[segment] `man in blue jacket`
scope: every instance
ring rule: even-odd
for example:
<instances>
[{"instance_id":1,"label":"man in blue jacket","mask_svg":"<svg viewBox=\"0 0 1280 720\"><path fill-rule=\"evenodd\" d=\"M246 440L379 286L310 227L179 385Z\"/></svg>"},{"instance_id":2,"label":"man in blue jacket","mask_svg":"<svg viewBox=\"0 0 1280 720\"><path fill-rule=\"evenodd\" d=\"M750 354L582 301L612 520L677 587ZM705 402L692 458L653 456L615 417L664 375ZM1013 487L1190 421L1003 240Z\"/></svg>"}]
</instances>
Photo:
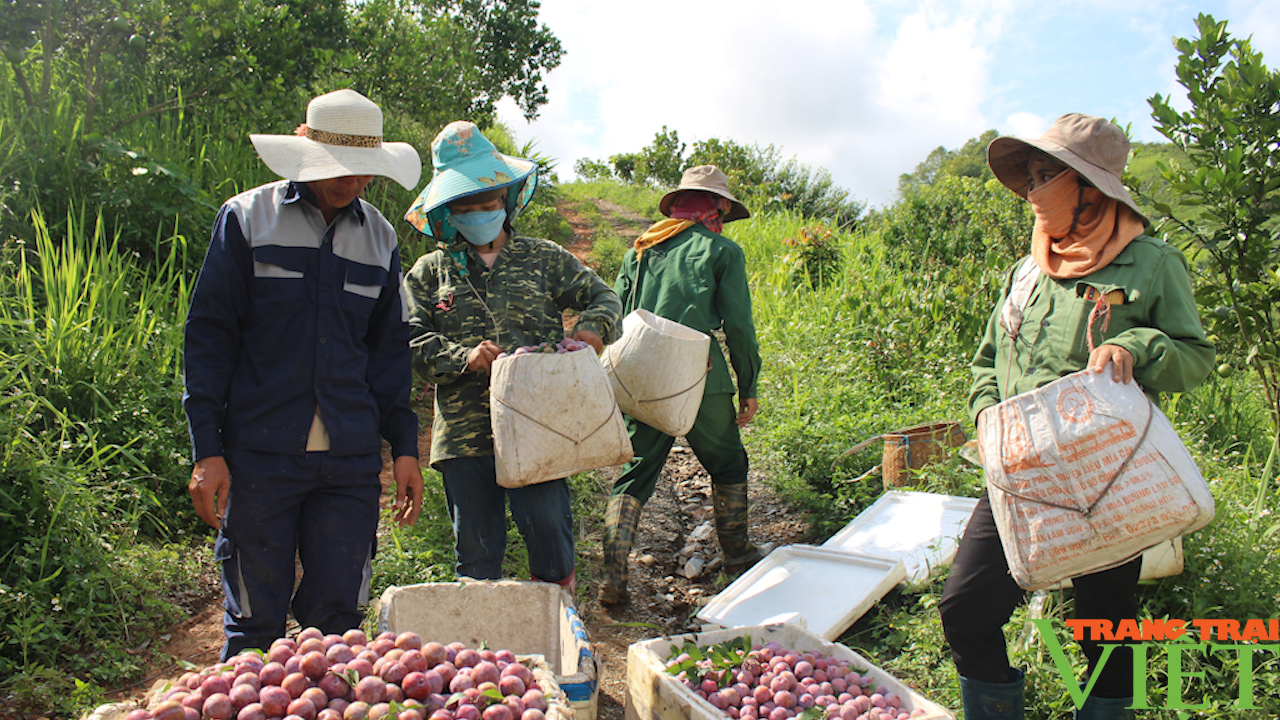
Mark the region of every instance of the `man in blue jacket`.
<instances>
[{"instance_id":1,"label":"man in blue jacket","mask_svg":"<svg viewBox=\"0 0 1280 720\"><path fill-rule=\"evenodd\" d=\"M247 648L266 648L284 632L289 609L300 624L336 634L357 626L364 616L359 607L367 598L380 499L381 437L390 442L396 487L396 517L403 525L417 521L423 483L417 460L417 419L409 404L411 378L407 322L396 233L379 212L358 197L374 175L387 176L412 190L422 169L417 152L406 143L382 143L382 114L377 105L355 91L341 90L312 99L305 122L292 136L250 135L266 166L284 178L230 198L219 212L186 322L184 356L186 390L184 397L195 461L189 489L197 514L218 531L214 557L222 563L225 603L223 660ZM305 574L294 592L295 553Z\"/></svg>"}]
</instances>

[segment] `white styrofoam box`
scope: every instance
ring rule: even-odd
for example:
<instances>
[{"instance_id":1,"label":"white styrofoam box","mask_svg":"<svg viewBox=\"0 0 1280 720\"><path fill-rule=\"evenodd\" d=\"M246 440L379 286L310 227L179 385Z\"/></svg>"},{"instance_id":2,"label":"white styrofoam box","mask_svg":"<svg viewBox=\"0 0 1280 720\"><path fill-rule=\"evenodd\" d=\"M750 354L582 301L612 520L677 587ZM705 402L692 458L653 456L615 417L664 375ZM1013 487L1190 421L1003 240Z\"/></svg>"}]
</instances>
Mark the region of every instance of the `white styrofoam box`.
<instances>
[{"instance_id":1,"label":"white styrofoam box","mask_svg":"<svg viewBox=\"0 0 1280 720\"><path fill-rule=\"evenodd\" d=\"M1181 535L1170 540L1161 543L1143 552L1139 580L1150 580L1182 574L1184 563L1184 558ZM1072 580L1068 578L1046 589L1053 590L1073 587Z\"/></svg>"},{"instance_id":2,"label":"white styrofoam box","mask_svg":"<svg viewBox=\"0 0 1280 720\"><path fill-rule=\"evenodd\" d=\"M701 648L746 636L754 644L764 644L775 641L786 649L801 652L811 651L846 661L858 672L899 695L906 710L913 711L918 708L926 712L912 720L954 720L954 715L945 708L929 700L862 656L843 645L826 641L811 632L792 624L785 623L727 629L658 638L634 643L628 647L625 716L626 720L723 720L727 715L703 699L666 671L666 661L690 639Z\"/></svg>"},{"instance_id":3,"label":"white styrofoam box","mask_svg":"<svg viewBox=\"0 0 1280 720\"><path fill-rule=\"evenodd\" d=\"M696 615L705 625L726 628L763 625L786 622L806 628L820 637L833 641L904 577L905 571L900 561L795 544L777 548L708 602Z\"/></svg>"},{"instance_id":4,"label":"white styrofoam box","mask_svg":"<svg viewBox=\"0 0 1280 720\"><path fill-rule=\"evenodd\" d=\"M378 631L415 632L424 639L447 643L457 641L473 648L507 649L517 654L538 654L544 656L557 684L572 707L574 720L594 720L597 708L598 680L596 661L584 626L569 594L563 587L550 583L515 581L473 581L389 587L380 598Z\"/></svg>"},{"instance_id":5,"label":"white styrofoam box","mask_svg":"<svg viewBox=\"0 0 1280 720\"><path fill-rule=\"evenodd\" d=\"M906 572L904 583L917 584L927 581L935 571L951 562L955 555L959 540L978 501L974 498L932 493L894 490L886 492L842 529L822 544L823 548L901 560Z\"/></svg>"}]
</instances>

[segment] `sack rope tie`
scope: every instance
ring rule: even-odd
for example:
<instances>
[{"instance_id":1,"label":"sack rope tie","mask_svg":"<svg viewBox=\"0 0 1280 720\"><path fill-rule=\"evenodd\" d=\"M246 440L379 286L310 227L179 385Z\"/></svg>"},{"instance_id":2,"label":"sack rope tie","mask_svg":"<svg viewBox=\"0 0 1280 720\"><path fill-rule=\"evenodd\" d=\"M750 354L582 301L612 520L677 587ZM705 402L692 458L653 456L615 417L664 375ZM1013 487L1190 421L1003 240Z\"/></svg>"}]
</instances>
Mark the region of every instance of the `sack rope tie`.
<instances>
[{"instance_id":1,"label":"sack rope tie","mask_svg":"<svg viewBox=\"0 0 1280 720\"><path fill-rule=\"evenodd\" d=\"M636 403L650 403L659 402L681 396L695 389L699 384L703 382L704 378L700 377L691 385L684 389L662 397L647 399L637 399L635 393L630 389L617 372L611 361L606 359L603 363L611 376Z\"/></svg>"},{"instance_id":2,"label":"sack rope tie","mask_svg":"<svg viewBox=\"0 0 1280 720\"><path fill-rule=\"evenodd\" d=\"M1038 504L1078 513L1087 519L1091 517L1095 509L1116 482L1132 460L1136 455L1138 450L1144 443L1149 430L1154 413L1154 405L1148 396L1148 414L1147 419L1139 438L1133 449L1112 475L1095 500L1083 509L1060 504L1022 494L1004 487L990 478L986 481L991 485L1010 496ZM1001 432L1001 461L1003 462L1005 433Z\"/></svg>"},{"instance_id":3,"label":"sack rope tie","mask_svg":"<svg viewBox=\"0 0 1280 720\"><path fill-rule=\"evenodd\" d=\"M1089 314L1087 323L1086 334L1088 351L1091 355L1095 348L1095 343L1093 337L1093 327L1095 320L1101 318L1099 329L1104 334L1108 328L1111 315L1111 305L1105 293L1099 293L1099 296Z\"/></svg>"},{"instance_id":4,"label":"sack rope tie","mask_svg":"<svg viewBox=\"0 0 1280 720\"><path fill-rule=\"evenodd\" d=\"M584 442L602 429L609 423L612 418L611 414L593 430L578 441L573 438L510 405L500 398L492 398L505 407L545 429L571 442L576 446Z\"/></svg>"}]
</instances>

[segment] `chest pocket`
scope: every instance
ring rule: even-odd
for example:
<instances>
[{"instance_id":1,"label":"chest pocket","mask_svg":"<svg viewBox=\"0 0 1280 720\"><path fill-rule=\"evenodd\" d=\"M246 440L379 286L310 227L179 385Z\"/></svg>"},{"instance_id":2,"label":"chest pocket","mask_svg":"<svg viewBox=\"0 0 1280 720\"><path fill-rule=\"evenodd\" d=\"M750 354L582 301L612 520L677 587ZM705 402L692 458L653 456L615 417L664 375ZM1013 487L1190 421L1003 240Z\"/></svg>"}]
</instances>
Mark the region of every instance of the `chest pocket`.
<instances>
[{"instance_id":1,"label":"chest pocket","mask_svg":"<svg viewBox=\"0 0 1280 720\"><path fill-rule=\"evenodd\" d=\"M1085 357L1089 356L1091 346L1095 348L1125 330L1140 324L1140 311L1135 303L1137 290L1112 284L1100 285L1081 282L1076 285L1076 298L1073 302L1070 337L1074 338L1071 355Z\"/></svg>"},{"instance_id":2,"label":"chest pocket","mask_svg":"<svg viewBox=\"0 0 1280 720\"><path fill-rule=\"evenodd\" d=\"M345 292L376 300L384 288L388 285L389 273L386 268L362 264L348 260L343 288Z\"/></svg>"},{"instance_id":3,"label":"chest pocket","mask_svg":"<svg viewBox=\"0 0 1280 720\"><path fill-rule=\"evenodd\" d=\"M486 312L480 299L467 284L444 282L437 286L434 299L434 314L439 331L452 340L464 344L475 344L486 338Z\"/></svg>"},{"instance_id":4,"label":"chest pocket","mask_svg":"<svg viewBox=\"0 0 1280 720\"><path fill-rule=\"evenodd\" d=\"M264 305L286 305L292 307L300 306L306 294L306 282L309 269L307 255L308 249L273 245L263 245L252 248L254 276L254 303Z\"/></svg>"}]
</instances>

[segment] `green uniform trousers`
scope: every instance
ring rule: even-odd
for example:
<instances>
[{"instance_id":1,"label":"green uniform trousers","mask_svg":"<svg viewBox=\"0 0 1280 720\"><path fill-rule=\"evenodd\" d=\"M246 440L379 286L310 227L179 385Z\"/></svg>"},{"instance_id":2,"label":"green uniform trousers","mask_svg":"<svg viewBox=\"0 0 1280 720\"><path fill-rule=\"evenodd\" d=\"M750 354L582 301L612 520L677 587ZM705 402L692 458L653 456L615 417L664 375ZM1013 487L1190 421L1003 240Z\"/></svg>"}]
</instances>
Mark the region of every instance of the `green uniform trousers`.
<instances>
[{"instance_id":1,"label":"green uniform trousers","mask_svg":"<svg viewBox=\"0 0 1280 720\"><path fill-rule=\"evenodd\" d=\"M710 476L713 484L747 483L748 458L742 443L736 421L737 414L732 393L713 393L704 395L694 426L685 436L699 461ZM635 457L623 467L623 474L614 482L613 495L628 494L644 504L653 493L675 438L626 415L627 426Z\"/></svg>"}]
</instances>

